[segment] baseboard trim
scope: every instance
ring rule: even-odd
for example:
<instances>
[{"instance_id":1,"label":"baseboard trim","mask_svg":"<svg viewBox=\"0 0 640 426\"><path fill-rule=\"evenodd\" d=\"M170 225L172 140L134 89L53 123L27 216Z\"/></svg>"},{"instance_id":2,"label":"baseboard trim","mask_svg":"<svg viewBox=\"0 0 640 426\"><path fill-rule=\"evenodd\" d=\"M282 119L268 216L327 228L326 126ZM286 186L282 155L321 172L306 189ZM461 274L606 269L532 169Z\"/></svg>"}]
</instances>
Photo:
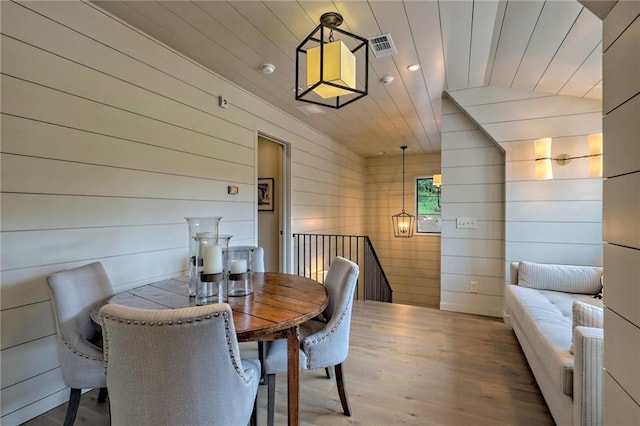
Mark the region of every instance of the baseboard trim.
<instances>
[{"instance_id":1,"label":"baseboard trim","mask_svg":"<svg viewBox=\"0 0 640 426\"><path fill-rule=\"evenodd\" d=\"M479 309L476 307L467 305L451 303L442 302L440 304L440 309L444 311L456 312L463 313L486 316L498 318L502 318L503 314L502 310L490 311L485 310L487 309Z\"/></svg>"}]
</instances>

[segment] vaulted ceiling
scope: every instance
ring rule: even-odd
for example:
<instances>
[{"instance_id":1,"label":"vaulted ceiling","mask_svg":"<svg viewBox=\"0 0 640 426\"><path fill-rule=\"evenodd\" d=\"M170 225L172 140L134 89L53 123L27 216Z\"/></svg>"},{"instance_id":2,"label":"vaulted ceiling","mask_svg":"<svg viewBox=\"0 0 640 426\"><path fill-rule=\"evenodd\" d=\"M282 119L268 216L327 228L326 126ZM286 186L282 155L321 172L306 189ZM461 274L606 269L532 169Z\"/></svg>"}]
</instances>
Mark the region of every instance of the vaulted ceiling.
<instances>
[{"instance_id":1,"label":"vaulted ceiling","mask_svg":"<svg viewBox=\"0 0 640 426\"><path fill-rule=\"evenodd\" d=\"M432 153L440 151L441 108L443 92L488 85L579 97L602 99L601 57L602 53L601 20L577 1L569 0L424 0L411 1L95 1L99 6L248 91L333 138L346 147L364 156L373 156L383 152L396 153L402 144L408 145L411 153ZM308 115L297 108L305 104L294 99L296 46L318 25L320 16L327 11L338 11L345 19L340 28L366 38L389 33L398 51L396 55L379 58L370 53L369 74L369 95L339 110L321 107L325 113ZM264 74L259 67L265 62L276 66L274 74ZM385 75L394 76L394 82L386 86L379 80ZM420 71L410 72L406 66L421 63Z\"/></svg>"}]
</instances>

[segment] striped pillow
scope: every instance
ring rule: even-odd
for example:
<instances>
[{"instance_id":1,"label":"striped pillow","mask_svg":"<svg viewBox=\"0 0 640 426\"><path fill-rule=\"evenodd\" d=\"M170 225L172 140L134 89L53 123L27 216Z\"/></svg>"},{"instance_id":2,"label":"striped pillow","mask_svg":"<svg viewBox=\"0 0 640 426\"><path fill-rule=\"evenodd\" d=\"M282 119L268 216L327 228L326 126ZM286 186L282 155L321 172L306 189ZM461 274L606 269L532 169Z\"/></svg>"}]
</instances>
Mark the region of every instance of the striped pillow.
<instances>
[{"instance_id":1,"label":"striped pillow","mask_svg":"<svg viewBox=\"0 0 640 426\"><path fill-rule=\"evenodd\" d=\"M568 293L591 294L597 294L600 290L601 286L600 277L602 274L602 267L564 265L544 264L531 262L521 261L518 268L518 285L526 287L547 290L559 291Z\"/></svg>"},{"instance_id":2,"label":"striped pillow","mask_svg":"<svg viewBox=\"0 0 640 426\"><path fill-rule=\"evenodd\" d=\"M572 343L570 349L570 353L574 353L573 335L574 333L575 327L581 326L601 328L604 328L603 310L602 308L576 300L573 302L572 309L572 317L573 321L572 326Z\"/></svg>"}]
</instances>

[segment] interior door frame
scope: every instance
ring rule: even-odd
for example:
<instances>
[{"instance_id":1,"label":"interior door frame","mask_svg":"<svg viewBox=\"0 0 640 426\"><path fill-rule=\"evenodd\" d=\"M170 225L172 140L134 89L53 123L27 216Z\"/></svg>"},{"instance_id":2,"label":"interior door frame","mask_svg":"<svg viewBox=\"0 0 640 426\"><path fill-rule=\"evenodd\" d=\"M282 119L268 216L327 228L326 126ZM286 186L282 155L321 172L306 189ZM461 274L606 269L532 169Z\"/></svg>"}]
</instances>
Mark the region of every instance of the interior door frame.
<instances>
[{"instance_id":1,"label":"interior door frame","mask_svg":"<svg viewBox=\"0 0 640 426\"><path fill-rule=\"evenodd\" d=\"M287 273L291 273L293 269L293 247L291 216L291 144L258 130L256 140L256 144L259 137L266 139L279 145L281 150L281 168L280 173L281 179L276 185L275 190L282 194L279 198L279 235L280 239L279 244L280 249L279 258L279 271Z\"/></svg>"}]
</instances>

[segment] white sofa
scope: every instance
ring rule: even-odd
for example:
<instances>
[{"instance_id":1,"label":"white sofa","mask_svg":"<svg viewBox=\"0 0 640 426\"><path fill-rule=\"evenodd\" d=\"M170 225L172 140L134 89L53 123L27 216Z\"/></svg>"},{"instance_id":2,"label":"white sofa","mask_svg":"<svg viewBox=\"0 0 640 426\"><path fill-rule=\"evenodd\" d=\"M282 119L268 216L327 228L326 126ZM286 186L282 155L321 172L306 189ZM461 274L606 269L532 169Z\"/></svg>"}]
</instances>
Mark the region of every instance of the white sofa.
<instances>
[{"instance_id":1,"label":"white sofa","mask_svg":"<svg viewBox=\"0 0 640 426\"><path fill-rule=\"evenodd\" d=\"M557 425L562 426L603 425L603 325L602 300L597 297L602 291L602 268L597 267L543 264L530 262L512 262L510 283L505 286L505 321L512 326L543 396Z\"/></svg>"}]
</instances>

